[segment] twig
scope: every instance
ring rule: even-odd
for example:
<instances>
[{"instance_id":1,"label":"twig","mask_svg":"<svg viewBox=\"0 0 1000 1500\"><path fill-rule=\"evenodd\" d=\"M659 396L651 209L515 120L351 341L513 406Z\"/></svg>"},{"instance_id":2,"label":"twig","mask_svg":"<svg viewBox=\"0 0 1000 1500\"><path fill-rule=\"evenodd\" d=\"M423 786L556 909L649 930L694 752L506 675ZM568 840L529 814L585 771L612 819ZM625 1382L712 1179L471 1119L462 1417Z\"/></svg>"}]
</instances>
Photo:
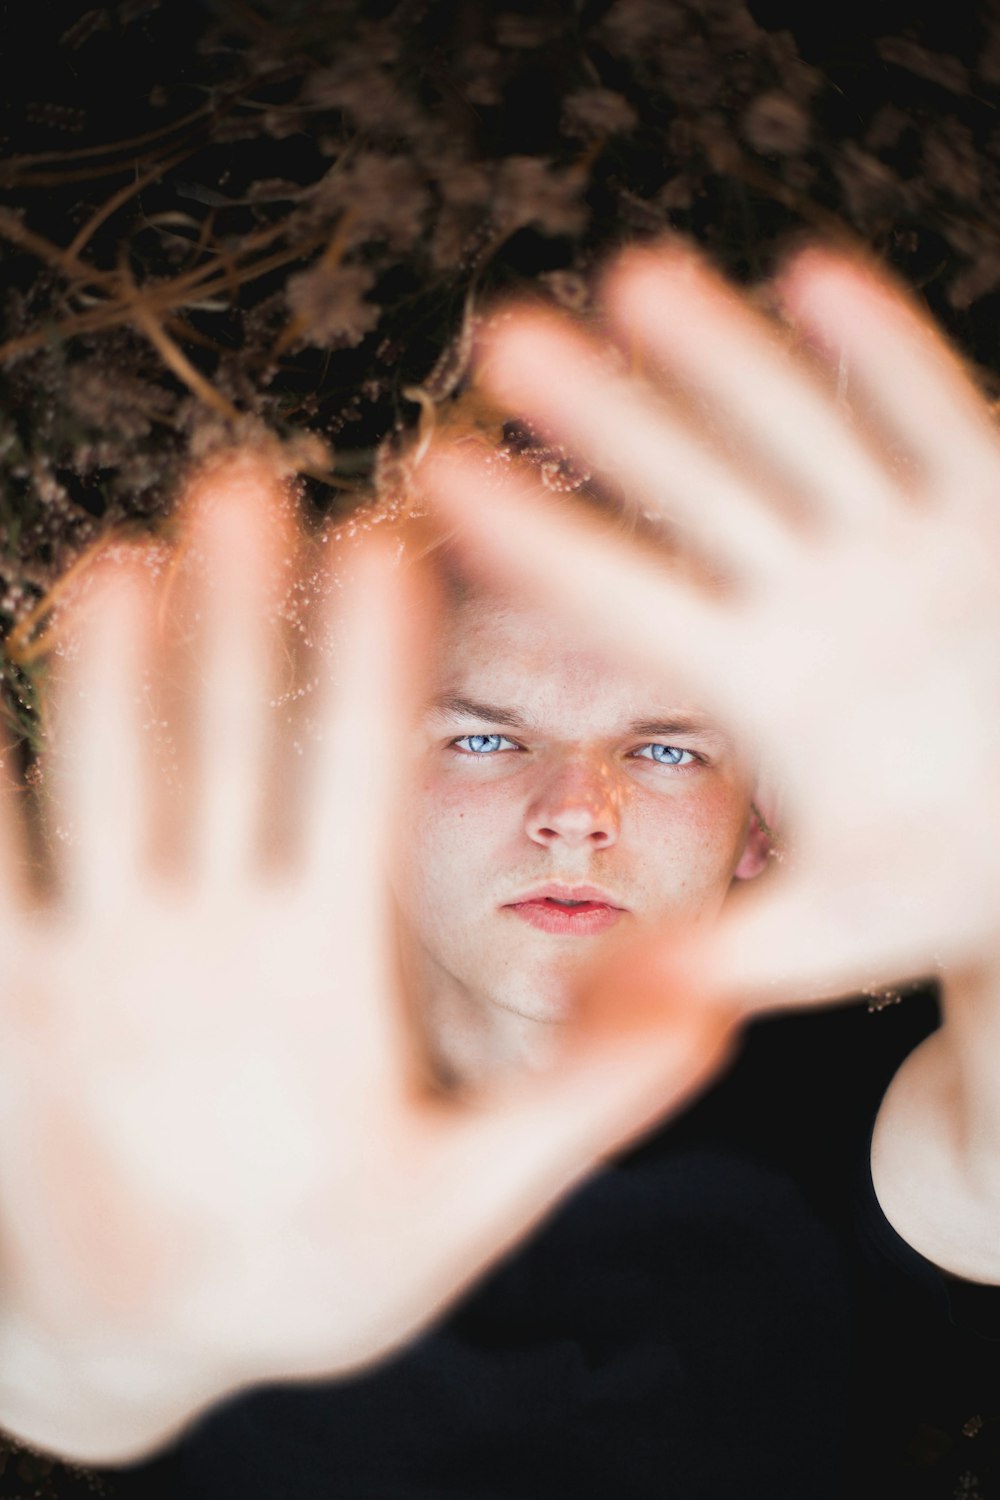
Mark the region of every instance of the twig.
<instances>
[{"instance_id":1,"label":"twig","mask_svg":"<svg viewBox=\"0 0 1000 1500\"><path fill-rule=\"evenodd\" d=\"M80 230L65 253L72 259L76 259L82 249L97 230L115 211L151 182L156 180L193 153L195 145L188 145L181 151L160 160L130 183L109 197Z\"/></svg>"},{"instance_id":2,"label":"twig","mask_svg":"<svg viewBox=\"0 0 1000 1500\"><path fill-rule=\"evenodd\" d=\"M127 139L107 144L82 147L67 151L52 151L29 154L8 158L6 162L0 159L0 172L9 167L16 169L24 164L33 166L50 162L70 161L90 158L115 151L130 152L135 148L157 140L185 127L217 107L210 101L206 101L195 110L172 123Z\"/></svg>"},{"instance_id":3,"label":"twig","mask_svg":"<svg viewBox=\"0 0 1000 1500\"><path fill-rule=\"evenodd\" d=\"M234 290L260 276L310 253L322 238L317 235L291 249L279 252L237 272L234 280L230 271L219 275L219 259L146 292L147 305L159 312L182 306L189 300L188 294L196 291L199 298L224 289ZM130 321L130 310L119 301L38 329L10 340L0 346L0 364L48 343L119 326ZM269 227L265 235L255 237L244 245L241 255L255 247L254 242L275 238L286 228L283 224ZM206 280L213 275L218 276L215 281Z\"/></svg>"},{"instance_id":4,"label":"twig","mask_svg":"<svg viewBox=\"0 0 1000 1500\"><path fill-rule=\"evenodd\" d=\"M30 229L17 216L6 209L0 207L0 236L29 250L40 259L55 266L65 274L78 276L87 282L107 284L114 281L114 273L94 268L76 260L68 249L61 248Z\"/></svg>"},{"instance_id":5,"label":"twig","mask_svg":"<svg viewBox=\"0 0 1000 1500\"><path fill-rule=\"evenodd\" d=\"M191 363L180 348L168 335L159 321L141 299L141 295L137 293L130 309L130 317L154 346L166 365L196 395L213 409L228 420L235 422L239 420L240 413Z\"/></svg>"}]
</instances>

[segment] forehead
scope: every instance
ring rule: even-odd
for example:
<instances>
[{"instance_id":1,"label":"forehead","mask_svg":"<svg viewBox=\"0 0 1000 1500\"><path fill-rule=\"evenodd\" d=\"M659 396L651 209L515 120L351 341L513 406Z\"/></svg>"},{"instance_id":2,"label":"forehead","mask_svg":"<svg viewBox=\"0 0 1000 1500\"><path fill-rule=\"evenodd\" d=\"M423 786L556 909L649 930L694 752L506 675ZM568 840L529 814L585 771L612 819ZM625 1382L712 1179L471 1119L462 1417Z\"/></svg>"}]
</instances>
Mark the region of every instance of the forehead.
<instances>
[{"instance_id":1,"label":"forehead","mask_svg":"<svg viewBox=\"0 0 1000 1500\"><path fill-rule=\"evenodd\" d=\"M534 721L552 725L570 717L575 726L612 727L620 721L661 716L667 711L695 714L698 708L669 673L655 674L592 647L552 613L536 605L511 598L472 593L450 610L441 636L433 694L474 699L518 709Z\"/></svg>"}]
</instances>

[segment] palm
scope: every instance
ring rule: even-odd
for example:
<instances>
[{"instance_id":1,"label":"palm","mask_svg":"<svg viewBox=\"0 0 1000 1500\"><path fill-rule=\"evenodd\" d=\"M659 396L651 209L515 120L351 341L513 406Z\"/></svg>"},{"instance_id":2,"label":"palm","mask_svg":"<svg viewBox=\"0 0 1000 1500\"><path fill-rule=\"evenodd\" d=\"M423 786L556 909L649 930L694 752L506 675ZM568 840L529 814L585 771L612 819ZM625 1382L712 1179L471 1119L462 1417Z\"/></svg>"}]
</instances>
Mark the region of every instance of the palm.
<instances>
[{"instance_id":1,"label":"palm","mask_svg":"<svg viewBox=\"0 0 1000 1500\"><path fill-rule=\"evenodd\" d=\"M43 898L27 881L19 821L10 795L2 804L5 1038L0 1067L0 1206L4 1275L0 1295L0 1419L29 1440L84 1459L117 1459L143 1451L204 1404L251 1380L350 1370L399 1343L429 1319L607 1149L661 1112L723 1053L725 1026L686 1017L660 1028L660 1047L626 1032L616 1042L582 1026L561 1067L489 1097L445 1099L425 1077L421 1045L396 982L392 915L385 877L399 788L396 756L419 671L421 597L383 550L362 553L342 619L322 622L319 637L340 636L336 689L320 687L309 753L275 777L268 705L282 653L267 601L286 584L292 541L267 467L248 457L210 477L185 531L207 581L183 586L177 628L161 624L169 606L138 563L106 568L57 686L48 784L50 824L66 834L56 845L56 895ZM164 779L160 709L149 718L143 694L151 681L173 700L171 739L182 774ZM322 683L332 668L326 659L305 666ZM195 650L177 692L177 663Z\"/></svg>"},{"instance_id":2,"label":"palm","mask_svg":"<svg viewBox=\"0 0 1000 1500\"><path fill-rule=\"evenodd\" d=\"M1000 545L987 552L985 530L956 527L953 515L915 517L906 510L874 540L859 534L829 542L747 603L724 656L720 706L753 734L785 795L784 819L790 831L785 890L775 888L770 922L786 926L779 946L775 929L744 972L747 980L787 963L790 991L820 987L821 992L919 975L940 963L962 962L993 940L1000 910L1000 865L995 842L985 836L1000 798L1000 695L989 666L1000 632L1000 606L995 585Z\"/></svg>"},{"instance_id":3,"label":"palm","mask_svg":"<svg viewBox=\"0 0 1000 1500\"><path fill-rule=\"evenodd\" d=\"M668 662L759 751L767 782L781 787L779 824L789 846L781 876L743 902L713 941L715 975L751 996L792 1000L917 975L942 962L969 961L992 944L1000 911L1000 861L992 832L1000 798L1000 688L994 664L1000 623L1000 450L983 402L947 348L893 290L853 263L814 251L795 264L780 290L785 313L821 356L820 371L769 323L686 255L637 254L611 275L607 296L612 319L652 376L639 381L611 373L594 345L564 323L530 313L506 318L488 340L482 376L497 394L548 428L649 517L665 517L687 564L668 572L654 550L627 545L582 516L571 518L515 480L501 494L480 475L481 504L460 504L474 480L474 467L442 454L432 484L455 525L509 575L565 607L583 627L654 668Z\"/></svg>"}]
</instances>

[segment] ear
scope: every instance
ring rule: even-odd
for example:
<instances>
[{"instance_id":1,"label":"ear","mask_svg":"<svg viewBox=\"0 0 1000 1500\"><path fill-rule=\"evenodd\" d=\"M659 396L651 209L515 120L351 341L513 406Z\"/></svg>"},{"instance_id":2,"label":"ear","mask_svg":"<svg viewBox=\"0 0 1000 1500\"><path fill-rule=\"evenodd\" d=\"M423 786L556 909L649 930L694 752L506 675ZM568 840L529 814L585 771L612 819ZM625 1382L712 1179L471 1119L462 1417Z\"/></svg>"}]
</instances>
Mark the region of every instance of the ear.
<instances>
[{"instance_id":1,"label":"ear","mask_svg":"<svg viewBox=\"0 0 1000 1500\"><path fill-rule=\"evenodd\" d=\"M773 845L773 837L756 806L752 804L750 824L744 848L733 874L733 879L744 880L755 878L768 864Z\"/></svg>"}]
</instances>

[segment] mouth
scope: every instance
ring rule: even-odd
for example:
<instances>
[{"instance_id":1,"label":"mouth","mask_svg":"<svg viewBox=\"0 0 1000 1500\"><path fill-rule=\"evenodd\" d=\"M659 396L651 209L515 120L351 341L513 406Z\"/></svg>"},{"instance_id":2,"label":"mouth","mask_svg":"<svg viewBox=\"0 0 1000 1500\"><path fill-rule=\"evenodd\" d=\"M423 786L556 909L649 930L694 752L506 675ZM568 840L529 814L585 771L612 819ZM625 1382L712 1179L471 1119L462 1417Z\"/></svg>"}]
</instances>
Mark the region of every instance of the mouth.
<instances>
[{"instance_id":1,"label":"mouth","mask_svg":"<svg viewBox=\"0 0 1000 1500\"><path fill-rule=\"evenodd\" d=\"M529 893L522 899L508 904L502 908L537 929L557 935L586 936L599 934L614 926L625 914L625 909L615 904L608 895L593 888L562 888L549 886Z\"/></svg>"}]
</instances>

